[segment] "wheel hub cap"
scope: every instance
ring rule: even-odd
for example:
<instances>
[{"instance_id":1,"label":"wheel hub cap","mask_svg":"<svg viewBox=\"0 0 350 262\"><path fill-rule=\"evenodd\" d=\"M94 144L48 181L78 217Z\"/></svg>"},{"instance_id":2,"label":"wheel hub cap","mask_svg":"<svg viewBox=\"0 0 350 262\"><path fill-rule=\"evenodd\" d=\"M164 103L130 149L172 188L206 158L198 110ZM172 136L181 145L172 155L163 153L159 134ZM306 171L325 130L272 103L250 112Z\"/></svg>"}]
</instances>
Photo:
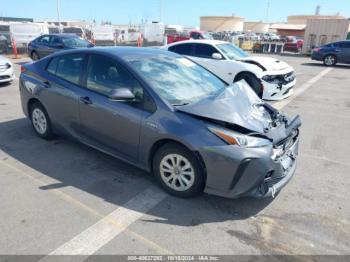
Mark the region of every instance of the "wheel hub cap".
<instances>
[{"instance_id":1,"label":"wheel hub cap","mask_svg":"<svg viewBox=\"0 0 350 262\"><path fill-rule=\"evenodd\" d=\"M47 125L47 121L45 115L40 109L37 108L33 110L32 117L33 125L36 131L40 134L44 134L46 131Z\"/></svg>"},{"instance_id":2,"label":"wheel hub cap","mask_svg":"<svg viewBox=\"0 0 350 262\"><path fill-rule=\"evenodd\" d=\"M169 154L162 159L160 165L160 171L161 177L164 183L169 187L177 191L184 191L188 190L192 186L194 182L195 174L193 167L188 159L178 154Z\"/></svg>"}]
</instances>

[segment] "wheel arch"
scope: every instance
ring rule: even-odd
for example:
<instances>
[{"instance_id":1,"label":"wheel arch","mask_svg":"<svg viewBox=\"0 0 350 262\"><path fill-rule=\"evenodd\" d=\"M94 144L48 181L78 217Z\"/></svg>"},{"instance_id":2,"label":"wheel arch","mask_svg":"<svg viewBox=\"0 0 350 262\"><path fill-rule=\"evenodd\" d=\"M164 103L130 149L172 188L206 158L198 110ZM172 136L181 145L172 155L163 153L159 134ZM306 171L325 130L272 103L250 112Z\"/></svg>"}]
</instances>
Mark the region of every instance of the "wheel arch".
<instances>
[{"instance_id":1,"label":"wheel arch","mask_svg":"<svg viewBox=\"0 0 350 262\"><path fill-rule=\"evenodd\" d=\"M179 145L189 151L193 153L199 162L200 165L203 169L203 173L205 177L205 182L206 180L206 168L205 163L202 157L199 152L200 151L190 149L190 148L183 143L178 141L174 139L169 138L165 138L157 141L153 144L149 152L148 159L148 163L150 171L153 172L153 164L152 164L154 157L156 153L160 148L166 144L171 143L173 143Z\"/></svg>"},{"instance_id":2,"label":"wheel arch","mask_svg":"<svg viewBox=\"0 0 350 262\"><path fill-rule=\"evenodd\" d=\"M254 72L248 71L243 71L239 72L236 76L235 75L234 82L236 82L241 79L239 78L243 75L248 74L253 76L260 80L260 79Z\"/></svg>"},{"instance_id":3,"label":"wheel arch","mask_svg":"<svg viewBox=\"0 0 350 262\"><path fill-rule=\"evenodd\" d=\"M331 55L335 57L338 62L338 58L337 54L333 53L325 53L327 54L323 55L322 60L324 60L327 56Z\"/></svg>"},{"instance_id":4,"label":"wheel arch","mask_svg":"<svg viewBox=\"0 0 350 262\"><path fill-rule=\"evenodd\" d=\"M31 120L31 108L33 104L38 103L39 103L45 108L43 104L41 103L39 99L35 98L30 98L27 103L27 108L28 116Z\"/></svg>"}]
</instances>

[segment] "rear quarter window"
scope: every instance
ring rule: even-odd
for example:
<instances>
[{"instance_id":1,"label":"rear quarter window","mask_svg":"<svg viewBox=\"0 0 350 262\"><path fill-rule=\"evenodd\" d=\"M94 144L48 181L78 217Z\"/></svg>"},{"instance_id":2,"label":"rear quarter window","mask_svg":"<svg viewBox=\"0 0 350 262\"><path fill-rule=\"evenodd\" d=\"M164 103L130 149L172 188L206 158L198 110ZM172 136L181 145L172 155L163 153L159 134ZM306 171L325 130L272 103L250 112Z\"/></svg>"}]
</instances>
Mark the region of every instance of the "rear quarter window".
<instances>
[{"instance_id":1,"label":"rear quarter window","mask_svg":"<svg viewBox=\"0 0 350 262\"><path fill-rule=\"evenodd\" d=\"M46 71L62 79L77 85L79 85L80 81L80 74L83 63L85 56L82 54L69 54L71 55L66 55L55 57L50 61L46 69Z\"/></svg>"},{"instance_id":2,"label":"rear quarter window","mask_svg":"<svg viewBox=\"0 0 350 262\"><path fill-rule=\"evenodd\" d=\"M191 55L193 44L178 44L180 45L171 46L168 50L172 52L174 52L178 54L185 55Z\"/></svg>"},{"instance_id":3,"label":"rear quarter window","mask_svg":"<svg viewBox=\"0 0 350 262\"><path fill-rule=\"evenodd\" d=\"M57 66L58 62L58 58L57 57L50 60L52 61L49 62L47 67L46 70L48 72L55 75L56 73Z\"/></svg>"}]
</instances>

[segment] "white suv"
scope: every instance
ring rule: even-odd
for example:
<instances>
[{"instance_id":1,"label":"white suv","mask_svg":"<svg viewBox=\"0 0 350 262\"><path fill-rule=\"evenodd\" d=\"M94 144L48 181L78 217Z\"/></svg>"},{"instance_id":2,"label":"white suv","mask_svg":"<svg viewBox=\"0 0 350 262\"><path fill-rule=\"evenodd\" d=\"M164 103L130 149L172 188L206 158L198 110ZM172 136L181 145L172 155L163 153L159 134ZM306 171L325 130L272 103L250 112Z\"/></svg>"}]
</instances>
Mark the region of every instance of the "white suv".
<instances>
[{"instance_id":1,"label":"white suv","mask_svg":"<svg viewBox=\"0 0 350 262\"><path fill-rule=\"evenodd\" d=\"M228 83L236 82L244 79L260 97L266 100L281 100L290 96L293 92L293 88L297 82L294 73L294 69L286 63L274 58L250 56L241 49L230 43L222 41L212 40L189 40L174 43L164 47L166 49L173 52L184 55L195 62L201 65Z\"/></svg>"}]
</instances>

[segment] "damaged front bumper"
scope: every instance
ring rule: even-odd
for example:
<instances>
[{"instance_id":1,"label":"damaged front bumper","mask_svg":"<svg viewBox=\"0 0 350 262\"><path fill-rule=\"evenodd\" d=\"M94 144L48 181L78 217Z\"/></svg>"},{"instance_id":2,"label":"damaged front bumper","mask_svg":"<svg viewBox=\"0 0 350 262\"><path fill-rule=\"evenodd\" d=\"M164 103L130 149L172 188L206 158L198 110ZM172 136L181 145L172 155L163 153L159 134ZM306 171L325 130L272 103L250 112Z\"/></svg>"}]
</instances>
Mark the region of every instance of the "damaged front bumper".
<instances>
[{"instance_id":1,"label":"damaged front bumper","mask_svg":"<svg viewBox=\"0 0 350 262\"><path fill-rule=\"evenodd\" d=\"M200 153L206 165L207 177L205 192L229 198L237 198L247 196L259 198L274 197L292 178L296 169L299 144L299 134L296 132L288 137L278 145L256 148L241 148L237 146L225 146L205 148L201 149ZM275 153L279 150L279 154Z\"/></svg>"},{"instance_id":2,"label":"damaged front bumper","mask_svg":"<svg viewBox=\"0 0 350 262\"><path fill-rule=\"evenodd\" d=\"M276 78L275 80L270 82L263 79L261 81L264 88L263 97L264 100L277 101L282 100L292 95L293 93L293 89L296 84L296 78L293 71L281 75L275 76Z\"/></svg>"}]
</instances>

